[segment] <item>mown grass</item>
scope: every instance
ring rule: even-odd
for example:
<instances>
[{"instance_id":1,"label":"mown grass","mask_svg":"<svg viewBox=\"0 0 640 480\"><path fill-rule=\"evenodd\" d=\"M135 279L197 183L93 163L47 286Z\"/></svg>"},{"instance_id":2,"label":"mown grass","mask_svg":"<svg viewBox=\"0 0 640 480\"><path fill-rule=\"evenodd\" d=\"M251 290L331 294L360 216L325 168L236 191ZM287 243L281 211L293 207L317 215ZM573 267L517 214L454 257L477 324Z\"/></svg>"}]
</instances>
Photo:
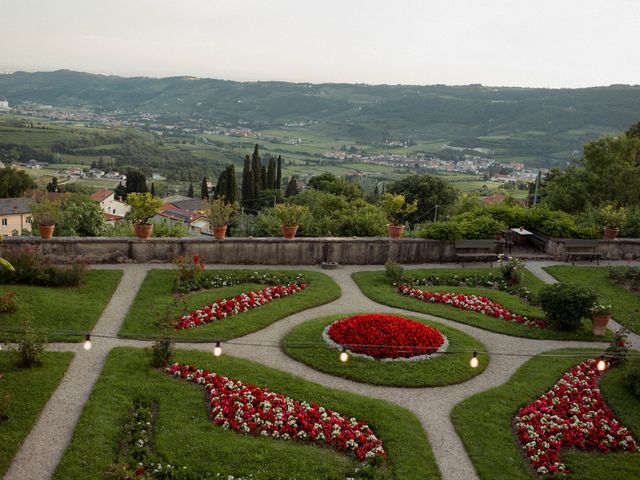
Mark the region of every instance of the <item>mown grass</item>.
<instances>
[{"instance_id":1,"label":"mown grass","mask_svg":"<svg viewBox=\"0 0 640 480\"><path fill-rule=\"evenodd\" d=\"M173 298L172 291L174 279L178 273L174 270L152 270L148 274L131 308L119 333L121 337L138 338L154 338L170 336L182 340L190 339L197 340L226 340L247 334L263 328L280 319L297 312L333 301L341 295L340 287L328 276L318 272L304 272L305 276L308 280L307 288L301 292L274 301L252 310L204 325L184 330L178 330L172 327L161 328L158 323L159 315L165 315L172 320L210 303L256 289L263 289L266 285L252 284L244 284L200 291L185 295L178 304L172 306ZM222 270L218 272L223 275L239 270Z\"/></svg>"},{"instance_id":2,"label":"mown grass","mask_svg":"<svg viewBox=\"0 0 640 480\"><path fill-rule=\"evenodd\" d=\"M8 419L0 422L0 477L8 470L13 457L32 428L50 397L62 379L73 357L72 352L48 352L43 355L43 362L41 366L27 369L15 367L12 353L3 351L0 355L0 373L4 373L5 377L0 380L0 399L7 391L11 396L8 412Z\"/></svg>"},{"instance_id":3,"label":"mown grass","mask_svg":"<svg viewBox=\"0 0 640 480\"><path fill-rule=\"evenodd\" d=\"M0 317L0 330L11 331L24 329L24 322L29 322L31 328L46 335L48 341L69 341L78 342L84 340L84 334L92 330L120 282L123 272L119 270L88 270L85 274L83 284L78 287L62 287L56 288L19 285L4 285L0 288L0 292L15 291L18 308L15 313L3 313Z\"/></svg>"},{"instance_id":4,"label":"mown grass","mask_svg":"<svg viewBox=\"0 0 640 480\"><path fill-rule=\"evenodd\" d=\"M122 425L134 399L143 396L158 402L159 412L155 448L170 463L196 470L222 474L222 478L253 475L256 480L281 478L312 479L344 479L357 464L350 457L325 447L243 435L211 424L206 411L203 389L193 384L176 379L149 367L147 350L118 347L112 351L87 403L68 447L55 475L56 479L99 479L107 467L115 460L120 446ZM410 479L441 478L430 447L420 423L413 414L389 403L322 387L285 373L250 362L227 356L216 358L209 353L177 351L175 361L192 364L241 381L255 384L300 400L306 400L367 421L383 441L388 457L377 469L383 478Z\"/></svg>"},{"instance_id":5,"label":"mown grass","mask_svg":"<svg viewBox=\"0 0 640 480\"><path fill-rule=\"evenodd\" d=\"M544 329L528 327L478 313L463 310L446 305L427 302L399 294L395 289L387 283L384 277L384 272L357 272L353 274L353 278L365 295L375 301L390 306L425 313L471 325L482 329L519 337L538 339L573 340L595 340L602 341L602 337L596 337L592 334L590 321L584 321L582 329L576 332L565 332L555 331L549 328ZM434 292L464 293L485 296L507 308L512 312L534 318L544 319L544 313L538 308L509 293L489 288L441 286L417 287ZM535 295L544 284L529 272L525 271L523 284ZM455 270L437 269L416 269L409 272L422 275L441 275ZM490 269L455 269L457 275L462 275L466 272L482 272ZM607 332L607 339L612 336L611 332Z\"/></svg>"},{"instance_id":6,"label":"mown grass","mask_svg":"<svg viewBox=\"0 0 640 480\"><path fill-rule=\"evenodd\" d=\"M406 317L439 329L449 342L449 354L442 355L426 360L411 362L402 361L385 362L353 356L345 364L339 360L339 352L326 344L322 338L322 331L330 323L354 314L345 314L319 318L308 321L292 329L282 341L283 350L292 358L320 371L337 376L364 383L401 387L425 387L442 386L464 382L483 372L488 363L488 356L479 355L480 365L475 369L469 368L470 352L487 350L484 345L466 334L438 323L414 317Z\"/></svg>"},{"instance_id":7,"label":"mown grass","mask_svg":"<svg viewBox=\"0 0 640 480\"><path fill-rule=\"evenodd\" d=\"M522 480L534 478L533 471L522 454L512 426L513 419L518 410L540 396L561 378L564 372L592 355L583 350L565 349L546 353L561 354L576 354L571 357L534 357L519 368L506 384L467 398L452 409L452 421L466 448L480 478L488 480ZM562 453L562 460L573 473L571 479L592 480L600 479L615 480L626 480L640 477L640 454L581 452L567 450ZM622 382L622 369L613 369L602 377L600 387L609 406L613 408L617 416L632 432L637 440L640 431L640 401L627 392Z\"/></svg>"},{"instance_id":8,"label":"mown grass","mask_svg":"<svg viewBox=\"0 0 640 480\"><path fill-rule=\"evenodd\" d=\"M600 297L602 303L613 305L613 318L620 323L636 333L640 333L640 295L617 285L608 278L609 267L586 267L564 266L551 266L544 269L559 281L573 283L578 285L595 289Z\"/></svg>"}]
</instances>

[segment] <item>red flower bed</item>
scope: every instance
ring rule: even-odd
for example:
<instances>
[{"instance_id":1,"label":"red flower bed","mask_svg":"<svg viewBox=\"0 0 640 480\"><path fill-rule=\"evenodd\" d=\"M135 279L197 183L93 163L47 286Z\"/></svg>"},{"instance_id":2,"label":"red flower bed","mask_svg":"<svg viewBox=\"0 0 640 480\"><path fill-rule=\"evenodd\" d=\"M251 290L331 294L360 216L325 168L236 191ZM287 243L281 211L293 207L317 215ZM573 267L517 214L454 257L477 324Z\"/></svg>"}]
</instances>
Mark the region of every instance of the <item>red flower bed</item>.
<instances>
[{"instance_id":1,"label":"red flower bed","mask_svg":"<svg viewBox=\"0 0 640 480\"><path fill-rule=\"evenodd\" d=\"M496 318L500 318L530 327L545 328L547 325L545 321L537 319L529 319L528 317L512 313L506 308L486 297L467 294L445 293L433 293L425 290L421 290L404 285L400 285L397 290L400 294L408 296L433 303L437 303L446 304L456 308L472 311L490 316Z\"/></svg>"},{"instance_id":2,"label":"red flower bed","mask_svg":"<svg viewBox=\"0 0 640 480\"><path fill-rule=\"evenodd\" d=\"M564 374L560 381L535 401L520 409L515 419L517 435L527 456L538 473L542 474L571 473L560 460L561 448L575 448L596 450L604 452L617 450L636 451L637 444L627 429L615 418L614 414L606 405L596 385L600 374L596 367L597 360L592 359L581 363Z\"/></svg>"},{"instance_id":3,"label":"red flower bed","mask_svg":"<svg viewBox=\"0 0 640 480\"><path fill-rule=\"evenodd\" d=\"M185 329L190 328L218 320L256 308L269 302L285 296L294 294L305 289L305 283L298 284L293 283L286 286L278 285L260 290L240 294L232 298L223 299L191 312L177 319L174 325L176 329Z\"/></svg>"},{"instance_id":4,"label":"red flower bed","mask_svg":"<svg viewBox=\"0 0 640 480\"><path fill-rule=\"evenodd\" d=\"M439 330L415 321L399 316L380 314L363 314L342 319L330 325L327 331L328 336L333 342L346 347L354 353L364 354L379 359L410 358L416 356L434 353L445 343L445 339Z\"/></svg>"},{"instance_id":5,"label":"red flower bed","mask_svg":"<svg viewBox=\"0 0 640 480\"><path fill-rule=\"evenodd\" d=\"M208 402L211 408L210 417L214 424L243 433L287 440L329 444L338 450L352 453L361 461L385 456L382 441L377 438L371 428L366 424L353 418L348 418L313 403L301 402L256 386L248 384L190 366L176 363L166 369L168 374L205 386Z\"/></svg>"}]
</instances>

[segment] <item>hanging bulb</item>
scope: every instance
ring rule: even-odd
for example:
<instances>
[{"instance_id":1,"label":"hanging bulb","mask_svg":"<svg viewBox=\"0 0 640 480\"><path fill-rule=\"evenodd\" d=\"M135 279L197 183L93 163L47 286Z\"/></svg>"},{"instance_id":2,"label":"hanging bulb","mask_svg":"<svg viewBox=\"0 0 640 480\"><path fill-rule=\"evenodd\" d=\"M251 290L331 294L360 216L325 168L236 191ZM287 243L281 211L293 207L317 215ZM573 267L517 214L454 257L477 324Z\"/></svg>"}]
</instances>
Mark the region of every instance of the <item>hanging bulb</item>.
<instances>
[{"instance_id":1,"label":"hanging bulb","mask_svg":"<svg viewBox=\"0 0 640 480\"><path fill-rule=\"evenodd\" d=\"M342 352L341 352L339 357L340 361L344 363L348 361L349 360L349 356L345 348L343 348Z\"/></svg>"},{"instance_id":2,"label":"hanging bulb","mask_svg":"<svg viewBox=\"0 0 640 480\"><path fill-rule=\"evenodd\" d=\"M597 370L601 372L605 370L607 368L607 364L605 360L604 355L602 355L598 361L596 365Z\"/></svg>"},{"instance_id":3,"label":"hanging bulb","mask_svg":"<svg viewBox=\"0 0 640 480\"><path fill-rule=\"evenodd\" d=\"M469 362L471 368L477 368L479 364L479 361L477 357L477 352L473 352L473 355Z\"/></svg>"},{"instance_id":4,"label":"hanging bulb","mask_svg":"<svg viewBox=\"0 0 640 480\"><path fill-rule=\"evenodd\" d=\"M92 345L90 334L87 334L83 345L84 350L88 351L89 350L91 349Z\"/></svg>"},{"instance_id":5,"label":"hanging bulb","mask_svg":"<svg viewBox=\"0 0 640 480\"><path fill-rule=\"evenodd\" d=\"M222 349L220 343L221 342L216 342L216 344L213 352L215 357L220 357L222 354Z\"/></svg>"}]
</instances>

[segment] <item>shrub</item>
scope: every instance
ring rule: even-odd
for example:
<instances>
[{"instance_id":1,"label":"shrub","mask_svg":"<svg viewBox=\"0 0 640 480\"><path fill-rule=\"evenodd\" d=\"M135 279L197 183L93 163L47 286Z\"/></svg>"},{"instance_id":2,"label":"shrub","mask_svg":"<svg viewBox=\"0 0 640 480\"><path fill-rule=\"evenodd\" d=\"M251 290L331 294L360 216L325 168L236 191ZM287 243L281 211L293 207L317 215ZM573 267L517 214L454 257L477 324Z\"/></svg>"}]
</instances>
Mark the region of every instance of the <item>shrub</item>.
<instances>
[{"instance_id":1,"label":"shrub","mask_svg":"<svg viewBox=\"0 0 640 480\"><path fill-rule=\"evenodd\" d=\"M605 206L601 210L601 214L604 221L606 227L612 229L619 229L625 222L627 214L626 208L622 207L620 208L616 208L610 204Z\"/></svg>"},{"instance_id":2,"label":"shrub","mask_svg":"<svg viewBox=\"0 0 640 480\"><path fill-rule=\"evenodd\" d=\"M390 224L395 225L399 225L404 224L405 218L417 210L417 199L410 203L407 203L404 195L400 194L395 195L387 192L385 192L379 203L385 213Z\"/></svg>"},{"instance_id":3,"label":"shrub","mask_svg":"<svg viewBox=\"0 0 640 480\"><path fill-rule=\"evenodd\" d=\"M501 254L498 259L499 266L503 280L507 282L510 285L519 285L523 278L525 262L515 257L506 257Z\"/></svg>"},{"instance_id":4,"label":"shrub","mask_svg":"<svg viewBox=\"0 0 640 480\"><path fill-rule=\"evenodd\" d=\"M298 225L303 216L309 212L308 208L304 206L299 205L287 204L278 204L276 207L275 212L280 221L284 225L291 226Z\"/></svg>"},{"instance_id":5,"label":"shrub","mask_svg":"<svg viewBox=\"0 0 640 480\"><path fill-rule=\"evenodd\" d=\"M543 287L539 293L538 300L543 311L550 326L559 330L574 331L581 327L582 319L590 314L590 309L597 299L597 295L593 290L565 283L559 283Z\"/></svg>"},{"instance_id":6,"label":"shrub","mask_svg":"<svg viewBox=\"0 0 640 480\"><path fill-rule=\"evenodd\" d=\"M16 364L18 367L29 368L41 365L42 361L42 355L44 351L46 340L44 336L36 332L27 324L24 333L17 338L13 347L17 355Z\"/></svg>"},{"instance_id":7,"label":"shrub","mask_svg":"<svg viewBox=\"0 0 640 480\"><path fill-rule=\"evenodd\" d=\"M165 367L170 364L175 351L175 346L174 342L168 339L160 339L155 342L152 347L151 354L151 366L155 368Z\"/></svg>"},{"instance_id":8,"label":"shrub","mask_svg":"<svg viewBox=\"0 0 640 480\"><path fill-rule=\"evenodd\" d=\"M41 201L31 205L31 210L33 223L37 225L55 225L61 218L61 214L62 212L60 202L52 202L45 198L44 197Z\"/></svg>"},{"instance_id":9,"label":"shrub","mask_svg":"<svg viewBox=\"0 0 640 480\"><path fill-rule=\"evenodd\" d=\"M461 239L461 234L457 223L453 221L442 221L438 222L425 223L421 226L418 235L423 238L447 241L453 241Z\"/></svg>"},{"instance_id":10,"label":"shrub","mask_svg":"<svg viewBox=\"0 0 640 480\"><path fill-rule=\"evenodd\" d=\"M635 360L626 367L624 380L625 384L629 391L639 398L640 398L640 360Z\"/></svg>"},{"instance_id":11,"label":"shrub","mask_svg":"<svg viewBox=\"0 0 640 480\"><path fill-rule=\"evenodd\" d=\"M241 208L238 202L227 203L223 197L218 197L211 202L208 211L208 216L211 226L222 226L227 225L236 212Z\"/></svg>"},{"instance_id":12,"label":"shrub","mask_svg":"<svg viewBox=\"0 0 640 480\"><path fill-rule=\"evenodd\" d=\"M80 285L84 277L85 269L84 264L76 262L68 266L60 266L54 265L49 261L40 256L30 252L26 251L15 254L7 254L7 259L14 267L14 271L4 269L0 269L0 284L19 284L50 287L75 286Z\"/></svg>"},{"instance_id":13,"label":"shrub","mask_svg":"<svg viewBox=\"0 0 640 480\"><path fill-rule=\"evenodd\" d=\"M160 221L158 222L150 222L153 226L152 237L157 238L165 237L174 238L188 237L188 229L183 225L178 223L174 224L164 221ZM134 230L132 224L125 222L118 222L115 226L109 227L104 231L104 236L111 237L129 237L134 235Z\"/></svg>"},{"instance_id":14,"label":"shrub","mask_svg":"<svg viewBox=\"0 0 640 480\"><path fill-rule=\"evenodd\" d=\"M153 217L159 213L162 205L162 200L153 196L149 193L140 193L132 192L127 195L127 203L131 206L131 210L127 213L127 217L133 224L145 224Z\"/></svg>"},{"instance_id":15,"label":"shrub","mask_svg":"<svg viewBox=\"0 0 640 480\"><path fill-rule=\"evenodd\" d=\"M11 313L17 311L17 304L15 298L16 293L13 291L9 291L4 294L0 296L0 313Z\"/></svg>"},{"instance_id":16,"label":"shrub","mask_svg":"<svg viewBox=\"0 0 640 480\"><path fill-rule=\"evenodd\" d=\"M474 218L467 218L460 221L458 225L461 237L464 239L495 239L497 235L507 228L505 224L487 215L482 215Z\"/></svg>"},{"instance_id":17,"label":"shrub","mask_svg":"<svg viewBox=\"0 0 640 480\"><path fill-rule=\"evenodd\" d=\"M629 331L625 328L621 328L616 332L612 341L605 351L605 356L608 362L613 366L626 363L629 351L629 344L628 339Z\"/></svg>"},{"instance_id":18,"label":"shrub","mask_svg":"<svg viewBox=\"0 0 640 480\"><path fill-rule=\"evenodd\" d=\"M404 268L394 260L388 259L385 264L385 278L388 283L393 286L397 286L403 283L404 273Z\"/></svg>"}]
</instances>

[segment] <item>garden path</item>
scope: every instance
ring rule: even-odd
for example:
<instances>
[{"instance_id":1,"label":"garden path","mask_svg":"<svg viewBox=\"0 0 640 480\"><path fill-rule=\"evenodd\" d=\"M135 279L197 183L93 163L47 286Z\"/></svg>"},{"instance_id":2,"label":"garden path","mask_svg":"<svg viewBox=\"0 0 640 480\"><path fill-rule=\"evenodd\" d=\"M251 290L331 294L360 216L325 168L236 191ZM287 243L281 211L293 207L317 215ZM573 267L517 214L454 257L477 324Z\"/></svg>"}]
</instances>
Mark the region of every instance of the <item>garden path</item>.
<instances>
[{"instance_id":1,"label":"garden path","mask_svg":"<svg viewBox=\"0 0 640 480\"><path fill-rule=\"evenodd\" d=\"M223 344L225 353L257 362L301 377L325 386L389 401L411 410L419 419L428 436L444 480L467 480L479 478L450 419L451 409L462 400L474 394L502 384L527 360L527 356L562 347L605 347L605 343L551 341L516 338L487 331L446 319L384 306L367 298L350 277L353 272L367 270L380 270L381 266L345 266L333 271L322 271L334 279L342 288L342 296L333 302L291 315L259 331L234 340L235 344ZM278 346L281 339L295 326L315 317L352 312L381 312L407 314L437 321L468 333L483 343L492 355L487 369L481 374L463 384L434 388L403 388L375 386L358 383L319 372L297 362L285 355ZM94 336L93 347L90 351L84 351L81 344L50 344L50 350L73 351L76 355L63 380L14 458L4 480L43 480L51 478L70 440L85 403L111 349L118 346L147 347L151 342L99 337L116 335L148 271L157 268L174 268L173 265L148 264L95 266L95 268L124 269L124 275L115 293L92 332ZM552 264L548 262L529 262L528 269L547 282L539 264ZM179 345L183 348L212 351L213 344L192 343ZM450 264L411 265L412 268L451 268ZM229 266L223 268L253 269L284 268L246 265ZM496 355L500 352L515 352L524 356ZM318 267L295 267L299 269L319 271ZM255 343L272 345L263 347L242 345Z\"/></svg>"}]
</instances>

